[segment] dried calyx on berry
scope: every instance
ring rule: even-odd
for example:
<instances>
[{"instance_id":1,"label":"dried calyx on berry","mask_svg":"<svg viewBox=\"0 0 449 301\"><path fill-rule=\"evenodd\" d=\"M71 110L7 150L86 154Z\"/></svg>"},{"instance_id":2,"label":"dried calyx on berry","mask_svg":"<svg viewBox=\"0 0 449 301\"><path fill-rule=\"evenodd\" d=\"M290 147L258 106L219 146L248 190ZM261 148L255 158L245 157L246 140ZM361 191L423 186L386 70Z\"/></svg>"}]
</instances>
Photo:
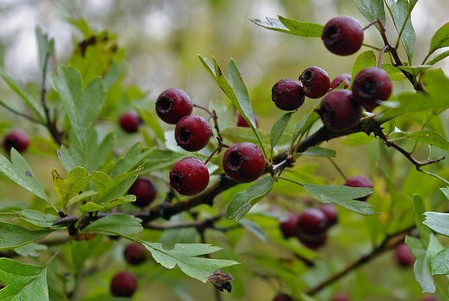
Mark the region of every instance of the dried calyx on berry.
<instances>
[{"instance_id":1,"label":"dried calyx on berry","mask_svg":"<svg viewBox=\"0 0 449 301\"><path fill-rule=\"evenodd\" d=\"M266 162L263 153L255 144L247 142L241 142L233 145L227 149L223 157L222 163L224 171L228 177L237 182L251 182L259 178L264 173Z\"/></svg>"},{"instance_id":2,"label":"dried calyx on berry","mask_svg":"<svg viewBox=\"0 0 449 301\"><path fill-rule=\"evenodd\" d=\"M303 85L304 93L307 97L315 99L324 96L329 90L330 84L330 80L327 72L323 69L317 66L311 66L304 70L299 77L299 79Z\"/></svg>"},{"instance_id":3,"label":"dried calyx on berry","mask_svg":"<svg viewBox=\"0 0 449 301\"><path fill-rule=\"evenodd\" d=\"M208 143L212 134L211 126L206 119L200 116L194 115L189 115L180 119L176 125L175 130L175 139L178 145L185 150L190 151L197 151L205 147Z\"/></svg>"},{"instance_id":4,"label":"dried calyx on berry","mask_svg":"<svg viewBox=\"0 0 449 301\"><path fill-rule=\"evenodd\" d=\"M156 107L155 105L156 112L160 119L169 124L176 124L181 118L185 116L190 115L193 109L193 104L190 99L190 98L183 90L175 88L170 88L161 93L158 97L156 101Z\"/></svg>"},{"instance_id":5,"label":"dried calyx on berry","mask_svg":"<svg viewBox=\"0 0 449 301\"><path fill-rule=\"evenodd\" d=\"M170 186L177 191L180 195L194 195L199 193L204 190L207 186L209 182L209 173L207 168L203 162L196 158L191 157L187 157L182 159L174 164L169 174Z\"/></svg>"},{"instance_id":6,"label":"dried calyx on berry","mask_svg":"<svg viewBox=\"0 0 449 301\"><path fill-rule=\"evenodd\" d=\"M361 71L355 76L352 88L353 96L355 102L362 106L368 111L370 112L380 104L376 100L386 101L390 96L392 91L392 84L390 79L386 71L378 67L369 67L371 68L366 68Z\"/></svg>"}]
</instances>

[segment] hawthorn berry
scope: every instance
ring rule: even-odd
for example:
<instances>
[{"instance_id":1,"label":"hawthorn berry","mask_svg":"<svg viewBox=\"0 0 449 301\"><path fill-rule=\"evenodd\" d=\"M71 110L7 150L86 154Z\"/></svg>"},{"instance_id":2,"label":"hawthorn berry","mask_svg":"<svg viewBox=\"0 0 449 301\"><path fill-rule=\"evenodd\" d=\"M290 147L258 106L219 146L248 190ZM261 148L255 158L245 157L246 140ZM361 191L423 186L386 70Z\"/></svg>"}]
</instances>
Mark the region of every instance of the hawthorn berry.
<instances>
[{"instance_id":1,"label":"hawthorn berry","mask_svg":"<svg viewBox=\"0 0 449 301\"><path fill-rule=\"evenodd\" d=\"M372 188L373 188L373 182L368 178L364 176L358 175L356 176L354 176L347 179L344 185L346 186L353 187ZM356 200L362 201L366 201L368 197L369 196L367 196L358 199Z\"/></svg>"},{"instance_id":2,"label":"hawthorn berry","mask_svg":"<svg viewBox=\"0 0 449 301\"><path fill-rule=\"evenodd\" d=\"M237 119L236 127L250 127L246 120L245 120L241 114L238 114ZM256 127L258 127L258 122L259 124L258 117L256 116L254 116L255 122L256 123Z\"/></svg>"},{"instance_id":3,"label":"hawthorn berry","mask_svg":"<svg viewBox=\"0 0 449 301\"><path fill-rule=\"evenodd\" d=\"M357 74L352 85L352 89L354 101L364 107L366 110L370 112L379 105L376 100L387 100L391 94L392 90L392 84L390 79L386 71L380 68L376 67L371 67L364 69Z\"/></svg>"},{"instance_id":4,"label":"hawthorn berry","mask_svg":"<svg viewBox=\"0 0 449 301\"><path fill-rule=\"evenodd\" d=\"M334 204L324 204L317 208L325 215L326 219L326 227L328 228L336 224L337 222L337 211Z\"/></svg>"},{"instance_id":5,"label":"hawthorn berry","mask_svg":"<svg viewBox=\"0 0 449 301\"><path fill-rule=\"evenodd\" d=\"M278 294L274 297L273 301L294 301L293 297L292 297L289 295L284 293L280 293Z\"/></svg>"},{"instance_id":6,"label":"hawthorn berry","mask_svg":"<svg viewBox=\"0 0 449 301\"><path fill-rule=\"evenodd\" d=\"M211 126L208 121L204 118L200 116L196 115L189 115L180 119L176 125L175 130L175 139L178 145L185 150L190 151L197 151L201 149L207 145L209 141L212 134Z\"/></svg>"},{"instance_id":7,"label":"hawthorn berry","mask_svg":"<svg viewBox=\"0 0 449 301\"><path fill-rule=\"evenodd\" d=\"M124 251L124 256L127 262L132 265L138 265L142 263L146 260L148 255L148 251L140 244L133 242L129 244L128 244Z\"/></svg>"},{"instance_id":8,"label":"hawthorn berry","mask_svg":"<svg viewBox=\"0 0 449 301\"><path fill-rule=\"evenodd\" d=\"M359 21L350 16L338 16L329 20L325 25L321 37L327 49L331 52L335 54L344 56L353 54L361 48L363 42L364 34L363 29Z\"/></svg>"},{"instance_id":9,"label":"hawthorn berry","mask_svg":"<svg viewBox=\"0 0 449 301\"><path fill-rule=\"evenodd\" d=\"M438 301L439 299L434 296L430 295L426 295L422 297L421 300L422 301Z\"/></svg>"},{"instance_id":10,"label":"hawthorn berry","mask_svg":"<svg viewBox=\"0 0 449 301\"><path fill-rule=\"evenodd\" d=\"M344 293L337 293L332 299L332 301L349 301L349 300L348 296Z\"/></svg>"},{"instance_id":11,"label":"hawthorn berry","mask_svg":"<svg viewBox=\"0 0 449 301\"><path fill-rule=\"evenodd\" d=\"M235 144L228 148L224 154L222 163L224 171L228 177L237 182L251 182L259 178L263 174L266 164L264 156L262 152L255 144L247 142L243 142Z\"/></svg>"},{"instance_id":12,"label":"hawthorn berry","mask_svg":"<svg viewBox=\"0 0 449 301\"><path fill-rule=\"evenodd\" d=\"M153 183L147 178L138 177L128 190L128 194L136 195L136 201L132 203L134 205L140 208L144 208L154 201L157 193L157 190Z\"/></svg>"},{"instance_id":13,"label":"hawthorn berry","mask_svg":"<svg viewBox=\"0 0 449 301\"><path fill-rule=\"evenodd\" d=\"M311 249L315 250L321 247L325 244L327 240L327 236L326 232L325 232L318 235L308 235L300 233L298 234L298 238L301 243L307 247Z\"/></svg>"},{"instance_id":14,"label":"hawthorn berry","mask_svg":"<svg viewBox=\"0 0 449 301\"><path fill-rule=\"evenodd\" d=\"M347 130L354 127L359 123L361 116L361 107L353 102L352 93L351 91L343 89L337 89L339 90L334 90L325 95L321 102L320 107L317 111L320 116L323 123L329 130L338 132Z\"/></svg>"},{"instance_id":15,"label":"hawthorn berry","mask_svg":"<svg viewBox=\"0 0 449 301\"><path fill-rule=\"evenodd\" d=\"M135 292L137 288L137 280L135 276L130 272L122 271L115 274L112 279L110 285L110 291L113 296L120 297L131 297Z\"/></svg>"},{"instance_id":16,"label":"hawthorn berry","mask_svg":"<svg viewBox=\"0 0 449 301\"><path fill-rule=\"evenodd\" d=\"M187 157L182 159L174 164L169 174L170 186L182 195L194 195L199 193L204 190L207 186L209 182L209 173L204 163L199 160L199 159L191 157Z\"/></svg>"},{"instance_id":17,"label":"hawthorn berry","mask_svg":"<svg viewBox=\"0 0 449 301\"><path fill-rule=\"evenodd\" d=\"M127 132L128 133L134 133L138 131L138 127L142 124L142 121L137 113L133 111L129 111L121 114L119 118L119 125L123 131Z\"/></svg>"},{"instance_id":18,"label":"hawthorn berry","mask_svg":"<svg viewBox=\"0 0 449 301\"><path fill-rule=\"evenodd\" d=\"M299 216L295 213L291 213L287 218L286 220L280 222L280 229L284 237L284 238L288 238L293 237L297 235L298 222Z\"/></svg>"},{"instance_id":19,"label":"hawthorn berry","mask_svg":"<svg viewBox=\"0 0 449 301\"><path fill-rule=\"evenodd\" d=\"M323 69L317 66L311 66L304 70L299 77L299 79L302 83L304 87L304 93L307 97L315 99L324 96L329 90L330 84L330 80L327 72Z\"/></svg>"},{"instance_id":20,"label":"hawthorn berry","mask_svg":"<svg viewBox=\"0 0 449 301\"><path fill-rule=\"evenodd\" d=\"M298 231L301 234L312 236L316 236L320 235L326 231L327 220L325 214L321 210L314 208L307 208L299 215L297 223Z\"/></svg>"},{"instance_id":21,"label":"hawthorn berry","mask_svg":"<svg viewBox=\"0 0 449 301\"><path fill-rule=\"evenodd\" d=\"M333 79L330 84L330 89L332 90L336 88L341 84L344 83L344 84L343 88L345 89L349 87L352 78L350 74L340 74Z\"/></svg>"},{"instance_id":22,"label":"hawthorn berry","mask_svg":"<svg viewBox=\"0 0 449 301\"><path fill-rule=\"evenodd\" d=\"M193 104L191 101L189 96L183 90L175 88L170 88L161 93L158 97L156 101L156 112L160 119L169 124L176 124L181 118L185 116L190 115L193 109Z\"/></svg>"},{"instance_id":23,"label":"hawthorn berry","mask_svg":"<svg viewBox=\"0 0 449 301\"><path fill-rule=\"evenodd\" d=\"M297 109L303 104L305 99L304 88L301 82L289 79L282 79L273 85L272 90L272 100L277 107L282 110L292 111Z\"/></svg>"},{"instance_id":24,"label":"hawthorn berry","mask_svg":"<svg viewBox=\"0 0 449 301\"><path fill-rule=\"evenodd\" d=\"M9 153L11 149L12 148L16 149L20 153L25 151L28 147L30 142L28 135L26 133L19 130L12 130L4 137L3 144L5 151Z\"/></svg>"},{"instance_id":25,"label":"hawthorn berry","mask_svg":"<svg viewBox=\"0 0 449 301\"><path fill-rule=\"evenodd\" d=\"M408 267L413 265L415 261L415 259L408 247L405 243L400 243L395 249L394 253L396 262L402 267Z\"/></svg>"}]
</instances>

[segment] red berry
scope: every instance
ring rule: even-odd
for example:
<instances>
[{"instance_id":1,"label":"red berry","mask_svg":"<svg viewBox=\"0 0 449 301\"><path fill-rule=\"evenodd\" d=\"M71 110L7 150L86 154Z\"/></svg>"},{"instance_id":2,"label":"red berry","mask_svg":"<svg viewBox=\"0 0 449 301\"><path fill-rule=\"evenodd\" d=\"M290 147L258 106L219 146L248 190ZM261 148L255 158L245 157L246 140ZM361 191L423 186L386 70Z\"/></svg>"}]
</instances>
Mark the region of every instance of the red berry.
<instances>
[{"instance_id":1,"label":"red berry","mask_svg":"<svg viewBox=\"0 0 449 301\"><path fill-rule=\"evenodd\" d=\"M352 93L348 90L340 89L338 90L334 90L330 92L322 99L319 110L317 111L320 116L323 123L329 130L338 132L339 131L344 131L353 128L359 123L361 116L361 107L353 102Z\"/></svg>"},{"instance_id":2,"label":"red berry","mask_svg":"<svg viewBox=\"0 0 449 301\"><path fill-rule=\"evenodd\" d=\"M247 142L242 142L231 146L226 151L223 157L223 168L227 176L237 182L251 182L257 179L263 174L266 164L264 156L262 152L255 144Z\"/></svg>"},{"instance_id":3,"label":"red berry","mask_svg":"<svg viewBox=\"0 0 449 301\"><path fill-rule=\"evenodd\" d=\"M175 139L178 145L185 150L190 151L197 151L205 147L208 143L212 134L212 131L210 125L207 120L200 116L194 115L189 115L180 119L176 125L175 130Z\"/></svg>"},{"instance_id":4,"label":"red berry","mask_svg":"<svg viewBox=\"0 0 449 301\"><path fill-rule=\"evenodd\" d=\"M331 52L338 55L351 55L358 51L362 46L364 34L363 29L359 21L352 17L348 16L338 16L329 20L325 25L323 29L322 37L321 37L327 49Z\"/></svg>"},{"instance_id":5,"label":"red berry","mask_svg":"<svg viewBox=\"0 0 449 301\"><path fill-rule=\"evenodd\" d=\"M304 92L307 97L312 98L319 98L325 95L329 90L330 84L330 80L328 75L326 71L319 67L315 66L311 66L303 71L299 78L302 83L304 87Z\"/></svg>"},{"instance_id":6,"label":"red berry","mask_svg":"<svg viewBox=\"0 0 449 301\"><path fill-rule=\"evenodd\" d=\"M349 300L348 296L344 293L337 293L332 299L332 301L349 301Z\"/></svg>"},{"instance_id":7,"label":"red berry","mask_svg":"<svg viewBox=\"0 0 449 301\"><path fill-rule=\"evenodd\" d=\"M136 243L132 243L128 244L124 252L124 256L127 262L132 265L138 265L142 263L147 259L148 253L148 252L145 247L144 247L140 244Z\"/></svg>"},{"instance_id":8,"label":"red berry","mask_svg":"<svg viewBox=\"0 0 449 301\"><path fill-rule=\"evenodd\" d=\"M126 271L122 271L115 274L111 281L110 286L110 291L113 296L120 297L131 297L135 292L137 288L137 280L135 276L131 273Z\"/></svg>"},{"instance_id":9,"label":"red berry","mask_svg":"<svg viewBox=\"0 0 449 301\"><path fill-rule=\"evenodd\" d=\"M323 233L318 235L308 235L299 233L298 236L299 241L304 245L309 248L315 250L321 247L326 243L327 237L326 232Z\"/></svg>"},{"instance_id":10,"label":"red berry","mask_svg":"<svg viewBox=\"0 0 449 301\"><path fill-rule=\"evenodd\" d=\"M415 261L415 259L408 247L405 243L401 243L401 244L397 246L394 253L396 261L400 266L404 267L408 267L413 265Z\"/></svg>"},{"instance_id":11,"label":"red berry","mask_svg":"<svg viewBox=\"0 0 449 301\"><path fill-rule=\"evenodd\" d=\"M160 119L167 123L171 124L175 124L183 117L191 114L193 108L193 104L190 99L188 95L182 90L175 88L171 88L166 90L160 94L156 101L156 112Z\"/></svg>"},{"instance_id":12,"label":"red berry","mask_svg":"<svg viewBox=\"0 0 449 301\"><path fill-rule=\"evenodd\" d=\"M351 187L374 188L373 187L373 182L368 178L364 176L359 176L354 176L347 179L344 185ZM360 201L366 201L368 197L369 196L356 199Z\"/></svg>"},{"instance_id":13,"label":"red berry","mask_svg":"<svg viewBox=\"0 0 449 301\"><path fill-rule=\"evenodd\" d=\"M284 293L280 293L278 294L274 297L273 301L294 301L293 297L290 296Z\"/></svg>"},{"instance_id":14,"label":"red berry","mask_svg":"<svg viewBox=\"0 0 449 301\"><path fill-rule=\"evenodd\" d=\"M282 221L280 224L280 229L282 233L285 238L293 237L297 235L297 231L298 225L299 216L295 213L291 213L286 220Z\"/></svg>"},{"instance_id":15,"label":"red berry","mask_svg":"<svg viewBox=\"0 0 449 301\"><path fill-rule=\"evenodd\" d=\"M337 211L334 205L332 204L322 204L318 209L325 215L326 219L326 227L328 228L336 224L337 222Z\"/></svg>"},{"instance_id":16,"label":"red berry","mask_svg":"<svg viewBox=\"0 0 449 301\"><path fill-rule=\"evenodd\" d=\"M272 86L272 100L276 106L280 109L290 111L298 109L304 102L305 96L303 86L300 82L294 80L288 79L282 79Z\"/></svg>"},{"instance_id":17,"label":"red berry","mask_svg":"<svg viewBox=\"0 0 449 301\"><path fill-rule=\"evenodd\" d=\"M303 211L299 216L297 223L298 227L298 232L305 235L312 236L316 236L320 235L325 232L327 223L327 219L323 212L318 209L314 208L308 208Z\"/></svg>"},{"instance_id":18,"label":"red berry","mask_svg":"<svg viewBox=\"0 0 449 301\"><path fill-rule=\"evenodd\" d=\"M350 74L341 74L334 78L330 84L330 89L334 89L338 87L340 84L344 82L344 89L348 88L351 82L351 78L352 78Z\"/></svg>"},{"instance_id":19,"label":"red berry","mask_svg":"<svg viewBox=\"0 0 449 301\"><path fill-rule=\"evenodd\" d=\"M421 300L422 301L438 301L439 299L434 296L430 295L425 295L427 296L423 296Z\"/></svg>"},{"instance_id":20,"label":"red berry","mask_svg":"<svg viewBox=\"0 0 449 301\"><path fill-rule=\"evenodd\" d=\"M3 145L5 149L5 151L9 153L12 147L13 148L15 149L19 152L24 152L28 147L30 142L27 134L19 130L11 130L4 138Z\"/></svg>"},{"instance_id":21,"label":"red berry","mask_svg":"<svg viewBox=\"0 0 449 301\"><path fill-rule=\"evenodd\" d=\"M236 126L239 127L250 127L248 123L246 121L241 114L238 114L237 119L237 121ZM256 116L254 116L256 125L256 128L258 125L258 117Z\"/></svg>"},{"instance_id":22,"label":"red berry","mask_svg":"<svg viewBox=\"0 0 449 301\"><path fill-rule=\"evenodd\" d=\"M137 178L131 186L128 191L128 193L136 196L136 201L132 203L134 205L138 207L142 208L147 206L154 201L157 193L157 189L149 179L143 178Z\"/></svg>"},{"instance_id":23,"label":"red berry","mask_svg":"<svg viewBox=\"0 0 449 301\"><path fill-rule=\"evenodd\" d=\"M359 104L363 106L366 110L371 112L374 108L378 106L377 100L387 100L391 94L392 90L392 84L390 79L386 71L380 68L376 67L372 67L370 68L366 68L359 72L356 76L353 83L352 89L354 101Z\"/></svg>"},{"instance_id":24,"label":"red berry","mask_svg":"<svg viewBox=\"0 0 449 301\"><path fill-rule=\"evenodd\" d=\"M130 112L125 112L120 115L119 120L119 124L122 130L128 133L133 133L137 132L139 126L141 125L142 121L137 113L133 111L128 111Z\"/></svg>"},{"instance_id":25,"label":"red berry","mask_svg":"<svg viewBox=\"0 0 449 301\"><path fill-rule=\"evenodd\" d=\"M194 195L199 193L204 190L207 186L209 182L209 173L204 163L198 159L191 157L187 157L189 158L184 158L174 164L169 174L170 186L182 195Z\"/></svg>"}]
</instances>

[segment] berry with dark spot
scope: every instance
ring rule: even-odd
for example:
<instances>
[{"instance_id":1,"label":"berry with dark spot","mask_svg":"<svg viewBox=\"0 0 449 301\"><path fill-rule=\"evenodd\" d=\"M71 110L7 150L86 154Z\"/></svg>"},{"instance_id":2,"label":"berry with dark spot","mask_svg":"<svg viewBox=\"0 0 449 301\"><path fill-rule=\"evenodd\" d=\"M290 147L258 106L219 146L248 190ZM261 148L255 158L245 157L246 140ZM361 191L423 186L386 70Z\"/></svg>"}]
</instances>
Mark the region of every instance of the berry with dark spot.
<instances>
[{"instance_id":1,"label":"berry with dark spot","mask_svg":"<svg viewBox=\"0 0 449 301\"><path fill-rule=\"evenodd\" d=\"M341 74L334 78L330 84L330 89L332 90L336 88L341 84L344 83L344 84L343 88L346 89L349 87L352 78L350 74Z\"/></svg>"},{"instance_id":2,"label":"berry with dark spot","mask_svg":"<svg viewBox=\"0 0 449 301\"><path fill-rule=\"evenodd\" d=\"M402 243L396 247L394 253L396 261L401 267L408 267L413 265L415 261L415 259L408 247L405 243Z\"/></svg>"},{"instance_id":3,"label":"berry with dark spot","mask_svg":"<svg viewBox=\"0 0 449 301\"><path fill-rule=\"evenodd\" d=\"M138 131L138 127L142 124L142 121L137 113L133 111L129 111L121 114L119 118L119 124L122 130L128 133L134 133Z\"/></svg>"},{"instance_id":4,"label":"berry with dark spot","mask_svg":"<svg viewBox=\"0 0 449 301\"><path fill-rule=\"evenodd\" d=\"M392 84L390 79L386 71L380 68L376 67L372 67L370 68L366 68L359 72L356 76L353 83L352 89L354 101L364 107L368 111L370 112L379 105L378 100L384 101L388 99L391 94L392 90Z\"/></svg>"},{"instance_id":5,"label":"berry with dark spot","mask_svg":"<svg viewBox=\"0 0 449 301\"><path fill-rule=\"evenodd\" d=\"M197 151L205 147L208 143L212 134L211 126L206 119L200 116L196 115L189 115L180 119L176 125L175 130L175 139L178 145L185 150L190 151Z\"/></svg>"},{"instance_id":6,"label":"berry with dark spot","mask_svg":"<svg viewBox=\"0 0 449 301\"><path fill-rule=\"evenodd\" d=\"M137 280L135 276L130 272L125 271L121 271L114 275L111 281L110 286L110 291L113 296L120 297L130 297L134 294L137 289Z\"/></svg>"},{"instance_id":7,"label":"berry with dark spot","mask_svg":"<svg viewBox=\"0 0 449 301\"><path fill-rule=\"evenodd\" d=\"M324 125L330 130L335 132L344 131L353 128L359 123L361 116L361 107L353 102L352 94L351 90L340 89L329 92L322 100L318 112Z\"/></svg>"},{"instance_id":8,"label":"berry with dark spot","mask_svg":"<svg viewBox=\"0 0 449 301\"><path fill-rule=\"evenodd\" d=\"M160 119L167 123L172 124L176 124L181 118L185 116L190 115L193 109L193 104L187 94L183 90L175 88L171 88L166 90L160 94L156 101L156 112Z\"/></svg>"},{"instance_id":9,"label":"berry with dark spot","mask_svg":"<svg viewBox=\"0 0 449 301\"><path fill-rule=\"evenodd\" d=\"M170 186L182 195L194 195L199 193L204 190L207 186L209 182L209 173L205 164L198 159L192 157L188 157L182 159L174 164L169 174Z\"/></svg>"},{"instance_id":10,"label":"berry with dark spot","mask_svg":"<svg viewBox=\"0 0 449 301\"><path fill-rule=\"evenodd\" d=\"M316 66L311 66L303 71L299 78L302 83L304 87L304 93L307 97L315 99L315 98L319 98L325 95L329 90L330 84L330 80L327 72L321 68Z\"/></svg>"},{"instance_id":11,"label":"berry with dark spot","mask_svg":"<svg viewBox=\"0 0 449 301\"><path fill-rule=\"evenodd\" d=\"M353 54L361 48L363 42L364 34L363 29L359 21L350 16L338 16L329 20L325 25L321 37L327 49L331 52L335 54L344 56Z\"/></svg>"},{"instance_id":12,"label":"berry with dark spot","mask_svg":"<svg viewBox=\"0 0 449 301\"><path fill-rule=\"evenodd\" d=\"M25 151L28 147L30 142L29 138L27 134L19 130L11 130L4 138L3 144L5 151L9 153L12 148L16 149L20 153Z\"/></svg>"},{"instance_id":13,"label":"berry with dark spot","mask_svg":"<svg viewBox=\"0 0 449 301\"><path fill-rule=\"evenodd\" d=\"M129 244L128 244L124 251L124 256L127 262L132 265L138 265L146 261L146 260L148 256L148 252L145 247L144 247L140 244L133 242Z\"/></svg>"},{"instance_id":14,"label":"berry with dark spot","mask_svg":"<svg viewBox=\"0 0 449 301\"><path fill-rule=\"evenodd\" d=\"M282 110L292 111L297 109L303 104L305 99L305 95L302 83L294 80L288 79L282 79L272 86L272 100L277 107Z\"/></svg>"},{"instance_id":15,"label":"berry with dark spot","mask_svg":"<svg viewBox=\"0 0 449 301\"><path fill-rule=\"evenodd\" d=\"M144 208L154 201L157 193L157 190L153 183L147 178L138 177L128 190L128 194L136 195L136 201L132 203L134 205L140 208Z\"/></svg>"},{"instance_id":16,"label":"berry with dark spot","mask_svg":"<svg viewBox=\"0 0 449 301\"><path fill-rule=\"evenodd\" d=\"M222 163L224 171L228 177L237 182L251 182L259 178L263 174L266 164L264 156L262 152L255 144L247 142L243 142L235 144L228 148L224 154Z\"/></svg>"},{"instance_id":17,"label":"berry with dark spot","mask_svg":"<svg viewBox=\"0 0 449 301\"><path fill-rule=\"evenodd\" d=\"M371 188L373 188L373 182L368 178L364 176L358 175L356 176L354 176L347 179L344 185L351 187ZM369 196L367 196L358 199L356 200L362 201L366 201L368 197Z\"/></svg>"}]
</instances>

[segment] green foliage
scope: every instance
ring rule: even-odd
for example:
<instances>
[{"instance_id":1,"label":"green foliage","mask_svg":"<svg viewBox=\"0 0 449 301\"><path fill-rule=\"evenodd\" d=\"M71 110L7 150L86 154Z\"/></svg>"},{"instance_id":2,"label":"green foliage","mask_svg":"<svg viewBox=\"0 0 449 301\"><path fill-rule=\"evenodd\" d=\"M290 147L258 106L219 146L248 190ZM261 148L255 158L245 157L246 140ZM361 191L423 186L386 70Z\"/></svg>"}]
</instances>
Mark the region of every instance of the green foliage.
<instances>
[{"instance_id":1,"label":"green foliage","mask_svg":"<svg viewBox=\"0 0 449 301\"><path fill-rule=\"evenodd\" d=\"M323 26L319 24L307 22L302 22L280 16L278 16L278 19L267 17L265 21L258 19L254 19L251 21L262 27L272 30L290 34L295 35L306 37L321 37L323 28Z\"/></svg>"}]
</instances>

